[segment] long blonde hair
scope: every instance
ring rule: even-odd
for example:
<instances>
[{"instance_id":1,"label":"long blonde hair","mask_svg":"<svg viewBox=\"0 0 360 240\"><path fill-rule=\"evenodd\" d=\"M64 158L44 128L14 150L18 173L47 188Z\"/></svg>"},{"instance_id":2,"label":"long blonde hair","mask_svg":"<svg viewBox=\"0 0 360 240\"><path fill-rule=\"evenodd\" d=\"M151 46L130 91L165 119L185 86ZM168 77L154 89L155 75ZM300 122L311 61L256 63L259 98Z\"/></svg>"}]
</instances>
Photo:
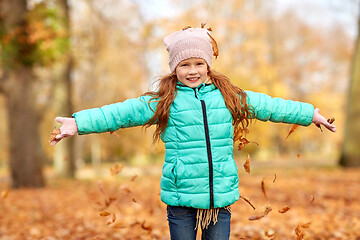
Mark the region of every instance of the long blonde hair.
<instances>
[{"instance_id":1,"label":"long blonde hair","mask_svg":"<svg viewBox=\"0 0 360 240\"><path fill-rule=\"evenodd\" d=\"M238 139L238 136L242 135L243 130L246 129L253 117L253 111L248 105L246 99L246 94L243 90L231 83L231 81L224 75L218 72L209 69L208 75L211 81L220 91L224 99L226 106L232 115L233 120L232 123L234 127L234 139ZM156 124L156 128L153 137L154 142L159 141L160 136L166 129L170 113L170 108L177 94L177 76L173 73L159 78L158 80L159 84L158 91L152 91L144 93L143 95L149 95L153 97L149 101L149 107L151 101L159 102L158 103L153 116L144 126L146 128Z\"/></svg>"}]
</instances>

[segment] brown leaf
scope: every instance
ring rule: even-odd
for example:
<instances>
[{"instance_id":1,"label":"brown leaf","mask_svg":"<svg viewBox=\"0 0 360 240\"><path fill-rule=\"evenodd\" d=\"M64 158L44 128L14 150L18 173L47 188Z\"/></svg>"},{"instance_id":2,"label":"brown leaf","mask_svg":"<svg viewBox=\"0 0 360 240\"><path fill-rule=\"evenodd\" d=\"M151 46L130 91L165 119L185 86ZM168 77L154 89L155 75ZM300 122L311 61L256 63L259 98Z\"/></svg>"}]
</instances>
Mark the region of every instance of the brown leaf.
<instances>
[{"instance_id":1,"label":"brown leaf","mask_svg":"<svg viewBox=\"0 0 360 240\"><path fill-rule=\"evenodd\" d=\"M335 118L329 118L331 119L327 119L327 122L331 124L335 121Z\"/></svg>"},{"instance_id":2,"label":"brown leaf","mask_svg":"<svg viewBox=\"0 0 360 240\"><path fill-rule=\"evenodd\" d=\"M295 233L297 237L297 240L303 240L304 236L305 238L305 233L303 231L300 226L297 226L295 229Z\"/></svg>"},{"instance_id":3,"label":"brown leaf","mask_svg":"<svg viewBox=\"0 0 360 240\"><path fill-rule=\"evenodd\" d=\"M108 224L106 225L109 225L115 222L116 218L116 216L114 212L112 215L112 219L106 223Z\"/></svg>"},{"instance_id":4,"label":"brown leaf","mask_svg":"<svg viewBox=\"0 0 360 240\"><path fill-rule=\"evenodd\" d=\"M185 30L191 28L191 26L187 26L182 29L183 30Z\"/></svg>"},{"instance_id":5,"label":"brown leaf","mask_svg":"<svg viewBox=\"0 0 360 240\"><path fill-rule=\"evenodd\" d=\"M312 196L311 194L312 199L311 197L310 203L313 203L315 199L313 194Z\"/></svg>"},{"instance_id":6,"label":"brown leaf","mask_svg":"<svg viewBox=\"0 0 360 240\"><path fill-rule=\"evenodd\" d=\"M206 24L206 21L205 23L201 23L201 28L204 28Z\"/></svg>"},{"instance_id":7,"label":"brown leaf","mask_svg":"<svg viewBox=\"0 0 360 240\"><path fill-rule=\"evenodd\" d=\"M296 124L293 124L292 127L289 132L286 138L284 139L286 139L300 126Z\"/></svg>"},{"instance_id":8,"label":"brown leaf","mask_svg":"<svg viewBox=\"0 0 360 240\"><path fill-rule=\"evenodd\" d=\"M243 148L244 147L250 142L245 138L240 138L239 141L238 149L240 152Z\"/></svg>"},{"instance_id":9,"label":"brown leaf","mask_svg":"<svg viewBox=\"0 0 360 240\"><path fill-rule=\"evenodd\" d=\"M248 153L246 161L243 166L245 170L249 175L250 173L250 159L251 161L250 157L249 153Z\"/></svg>"},{"instance_id":10,"label":"brown leaf","mask_svg":"<svg viewBox=\"0 0 360 240\"><path fill-rule=\"evenodd\" d=\"M124 166L122 165L120 165L120 166L116 164L113 168L110 168L110 172L112 176L114 176L118 174L120 172L121 172Z\"/></svg>"},{"instance_id":11,"label":"brown leaf","mask_svg":"<svg viewBox=\"0 0 360 240\"><path fill-rule=\"evenodd\" d=\"M256 208L255 207L248 198L241 196L239 197L241 198L245 201L255 210Z\"/></svg>"},{"instance_id":12,"label":"brown leaf","mask_svg":"<svg viewBox=\"0 0 360 240\"><path fill-rule=\"evenodd\" d=\"M288 206L285 207L278 211L280 213L286 213L289 209L290 211L290 207L286 207Z\"/></svg>"},{"instance_id":13,"label":"brown leaf","mask_svg":"<svg viewBox=\"0 0 360 240\"><path fill-rule=\"evenodd\" d=\"M273 210L272 209L270 205L267 205L263 212L263 213L257 215L253 215L249 217L250 222L251 221L256 220L258 220L266 216L266 214L267 216L269 212Z\"/></svg>"},{"instance_id":14,"label":"brown leaf","mask_svg":"<svg viewBox=\"0 0 360 240\"><path fill-rule=\"evenodd\" d=\"M277 178L277 175L275 173L274 176L273 182L274 184Z\"/></svg>"},{"instance_id":15,"label":"brown leaf","mask_svg":"<svg viewBox=\"0 0 360 240\"><path fill-rule=\"evenodd\" d=\"M7 196L8 196L9 192L8 188L7 190L2 191L1 196L4 200Z\"/></svg>"},{"instance_id":16,"label":"brown leaf","mask_svg":"<svg viewBox=\"0 0 360 240\"><path fill-rule=\"evenodd\" d=\"M207 33L211 40L212 50L213 48L213 54L215 57L216 60L219 54L219 52L217 44L214 38L208 33Z\"/></svg>"},{"instance_id":17,"label":"brown leaf","mask_svg":"<svg viewBox=\"0 0 360 240\"><path fill-rule=\"evenodd\" d=\"M130 181L134 181L137 177L139 175L135 175L131 177Z\"/></svg>"},{"instance_id":18,"label":"brown leaf","mask_svg":"<svg viewBox=\"0 0 360 240\"><path fill-rule=\"evenodd\" d=\"M61 133L60 129L55 129L51 132L49 133L51 134L48 141L51 142L55 140L57 135Z\"/></svg>"},{"instance_id":19,"label":"brown leaf","mask_svg":"<svg viewBox=\"0 0 360 240\"><path fill-rule=\"evenodd\" d=\"M101 214L99 215L105 217L103 216L108 216L111 214L109 212L105 211L104 211L100 213Z\"/></svg>"},{"instance_id":20,"label":"brown leaf","mask_svg":"<svg viewBox=\"0 0 360 240\"><path fill-rule=\"evenodd\" d=\"M309 226L310 226L312 222L307 222L309 223L306 223L300 226L303 228L309 228Z\"/></svg>"},{"instance_id":21,"label":"brown leaf","mask_svg":"<svg viewBox=\"0 0 360 240\"><path fill-rule=\"evenodd\" d=\"M266 199L268 199L266 194L265 187L264 178L261 183L261 188L264 195Z\"/></svg>"}]
</instances>

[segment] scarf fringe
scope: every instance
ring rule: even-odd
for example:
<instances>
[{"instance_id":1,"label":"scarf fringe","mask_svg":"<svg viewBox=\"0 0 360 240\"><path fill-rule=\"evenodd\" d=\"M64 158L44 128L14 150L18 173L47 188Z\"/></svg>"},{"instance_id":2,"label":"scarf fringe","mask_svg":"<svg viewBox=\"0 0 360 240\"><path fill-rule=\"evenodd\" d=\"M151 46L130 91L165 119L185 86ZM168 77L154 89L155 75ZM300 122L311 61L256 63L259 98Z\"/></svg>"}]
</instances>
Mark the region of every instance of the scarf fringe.
<instances>
[{"instance_id":1,"label":"scarf fringe","mask_svg":"<svg viewBox=\"0 0 360 240\"><path fill-rule=\"evenodd\" d=\"M213 222L214 226L217 223L218 219L218 215L220 208L217 208L213 209L197 209L197 220L195 230L197 229L200 224L201 229L207 229L211 222ZM231 209L230 205L223 208L225 209L231 213Z\"/></svg>"}]
</instances>

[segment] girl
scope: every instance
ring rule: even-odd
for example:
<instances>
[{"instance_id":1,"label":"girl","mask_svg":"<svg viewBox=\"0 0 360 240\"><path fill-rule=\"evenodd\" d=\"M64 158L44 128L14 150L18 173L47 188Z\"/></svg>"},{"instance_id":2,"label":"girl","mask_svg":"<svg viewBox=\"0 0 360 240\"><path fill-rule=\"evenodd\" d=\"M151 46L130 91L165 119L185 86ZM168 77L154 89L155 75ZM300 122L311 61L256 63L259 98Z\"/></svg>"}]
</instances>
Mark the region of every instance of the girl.
<instances>
[{"instance_id":1,"label":"girl","mask_svg":"<svg viewBox=\"0 0 360 240\"><path fill-rule=\"evenodd\" d=\"M202 239L229 239L231 214L229 206L239 199L237 167L233 158L233 140L239 137L252 119L296 124L307 126L311 124L323 125L331 131L336 132L335 125L329 123L311 104L274 98L264 94L243 90L232 84L226 76L211 69L213 55L217 53L216 43L207 30L203 28L187 28L164 37L164 41L169 55L169 64L171 73L159 79L159 89L154 92L148 92L138 98L93 109L85 110L73 114L73 118L56 118L62 125L59 133L51 143L52 147L62 139L69 136L112 131L122 128L142 125L148 127L155 125L154 141L161 139L165 144L166 149L161 181L161 199L167 206L167 210L171 239L196 239L197 225L202 227Z\"/></svg>"}]
</instances>

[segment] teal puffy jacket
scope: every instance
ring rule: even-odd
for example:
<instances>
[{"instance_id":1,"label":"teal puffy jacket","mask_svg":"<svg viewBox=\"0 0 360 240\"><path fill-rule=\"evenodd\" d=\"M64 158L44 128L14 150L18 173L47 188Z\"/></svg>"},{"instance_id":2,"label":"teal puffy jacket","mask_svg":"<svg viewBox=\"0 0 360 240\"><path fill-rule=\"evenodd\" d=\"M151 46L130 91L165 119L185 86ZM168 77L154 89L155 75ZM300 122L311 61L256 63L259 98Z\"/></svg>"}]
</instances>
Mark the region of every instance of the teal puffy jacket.
<instances>
[{"instance_id":1,"label":"teal puffy jacket","mask_svg":"<svg viewBox=\"0 0 360 240\"><path fill-rule=\"evenodd\" d=\"M165 144L166 149L161 182L161 200L168 205L183 206L205 209L223 207L234 203L239 197L237 167L233 158L233 135L232 116L226 106L220 91L213 84L207 85L203 83L194 89L178 84L176 97L170 109L170 115L166 130L161 134L161 139ZM153 111L156 107L156 103L151 102L149 107L148 103L150 96L136 98L98 108L80 111L74 114L79 134L97 133L116 130L121 128L144 125L153 115ZM311 124L314 112L314 108L311 104L274 98L267 95L246 90L248 104L253 107L256 119L275 122L294 123L306 126Z\"/></svg>"}]
</instances>

